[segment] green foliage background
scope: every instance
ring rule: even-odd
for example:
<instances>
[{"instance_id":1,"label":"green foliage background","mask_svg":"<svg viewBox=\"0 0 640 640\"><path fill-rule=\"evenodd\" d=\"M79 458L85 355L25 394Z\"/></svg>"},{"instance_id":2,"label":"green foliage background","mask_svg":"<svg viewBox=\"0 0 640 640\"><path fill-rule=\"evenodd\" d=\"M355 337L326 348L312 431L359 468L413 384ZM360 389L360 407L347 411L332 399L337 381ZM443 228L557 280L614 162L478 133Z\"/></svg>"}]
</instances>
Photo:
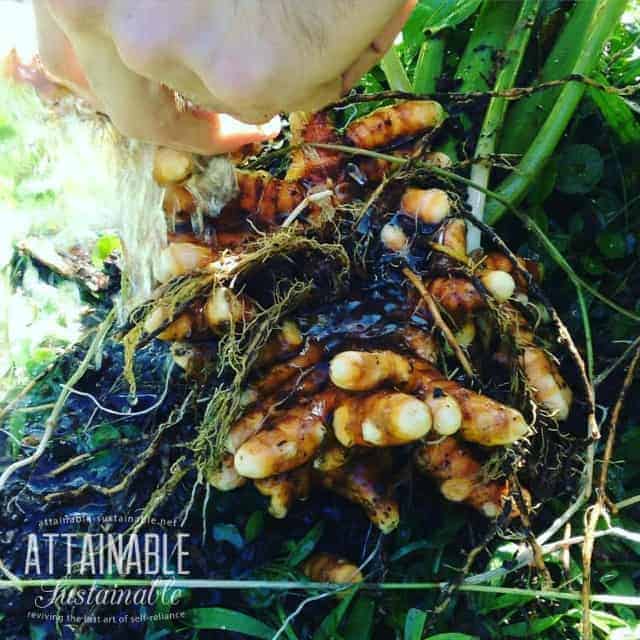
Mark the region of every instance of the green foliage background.
<instances>
[{"instance_id":1,"label":"green foliage background","mask_svg":"<svg viewBox=\"0 0 640 640\"><path fill-rule=\"evenodd\" d=\"M498 232L521 254L539 257L545 265L545 288L581 347L597 392L601 423L604 429L624 373L623 354L638 344L640 307L640 110L639 91L609 92L588 85L548 163L529 182L518 206L540 228L547 244L508 212L495 220ZM440 525L427 531L409 515L386 546L387 582L407 582L416 589L349 592L340 598L309 605L286 629L283 637L344 640L391 639L418 640L424 637L440 589L418 585L452 579L461 563L460 547L452 541L472 534L463 512L447 504ZM492 88L504 60L503 49L488 46L506 42L521 3L490 0L420 0L398 43L384 61L364 77L359 90L370 92L406 87L427 93L438 91L485 91ZM492 580L486 592L459 591L428 636L432 640L470 640L474 638L526 638L555 639L580 637L581 606L578 598L563 600L539 596L540 576L527 568L509 577ZM577 38L561 40L572 11L588 13L593 0L584 0L576 6L561 0L539 0L531 38L514 85L527 86L566 76L586 45ZM279 593L240 597L237 610L218 607L191 608L185 621L191 638L214 638L220 629L236 631L242 637L270 638L298 601ZM636 535L629 537L610 536L597 539L594 557L593 593L635 597L640 589L640 507L637 503L611 516L611 525ZM497 137L498 167L493 170L488 187L499 192L512 175L562 91L558 87L509 104L502 129ZM630 1L588 76L602 85L622 90L640 82L640 3ZM49 189L24 189L39 148L20 149L14 145L18 120L15 113L0 113L0 197L5 206L44 207L54 196ZM608 484L610 498L616 503L640 493L640 406L636 381L621 421ZM638 598L631 604L593 604L594 636L622 640L640 637ZM214 524L214 539L240 549L258 539L268 523L263 510L247 507L247 517ZM578 594L582 578L580 544L547 555L557 591ZM487 100L479 111L451 114L458 122L458 137L443 147L463 164L472 159ZM61 336L41 335L24 346L19 363L23 379L32 377L49 361ZM318 523L301 539L289 541L283 550L279 576L299 578L293 568L312 551L324 532ZM505 566L514 552L514 544L504 540L473 566L478 571ZM569 278L549 250L549 242L585 283L629 312L620 313ZM97 265L118 245L112 236L97 240L92 257ZM178 629L152 625L146 638L171 637ZM378 106L367 103L344 110L348 120ZM17 412L7 427L19 439L24 420ZM478 40L470 65L461 67L470 38ZM548 508L547 520L562 513L568 505L556 500ZM572 519L571 535L583 532L583 510ZM118 432L105 425L106 440L118 438ZM514 592L492 593L502 587L515 588ZM493 29L477 29L479 20ZM563 54L551 61L553 50ZM32 637L40 637L35 624Z\"/></svg>"}]
</instances>

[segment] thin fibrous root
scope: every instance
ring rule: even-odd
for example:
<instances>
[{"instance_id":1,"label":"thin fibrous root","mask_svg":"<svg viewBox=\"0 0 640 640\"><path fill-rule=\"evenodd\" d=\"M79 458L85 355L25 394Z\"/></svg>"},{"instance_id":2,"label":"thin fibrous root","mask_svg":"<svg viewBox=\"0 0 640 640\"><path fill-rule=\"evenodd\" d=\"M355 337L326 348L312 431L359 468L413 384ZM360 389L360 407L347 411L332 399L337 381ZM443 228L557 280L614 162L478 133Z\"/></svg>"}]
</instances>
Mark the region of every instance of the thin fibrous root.
<instances>
[{"instance_id":1,"label":"thin fibrous root","mask_svg":"<svg viewBox=\"0 0 640 640\"><path fill-rule=\"evenodd\" d=\"M425 302L429 311L433 317L434 323L442 333L446 341L452 349L465 372L469 376L471 380L475 380L476 376L472 366L467 356L456 340L454 335L451 330L442 317L435 301L424 285L420 277L410 269L406 267L402 271L403 273L418 291Z\"/></svg>"},{"instance_id":2,"label":"thin fibrous root","mask_svg":"<svg viewBox=\"0 0 640 640\"><path fill-rule=\"evenodd\" d=\"M74 489L46 494L44 498L44 502L72 501L90 493L94 492L104 496L110 497L128 488L136 478L140 472L144 470L158 450L161 441L167 431L172 427L180 423L188 406L194 397L194 392L190 391L180 405L174 409L166 422L159 426L153 438L145 450L139 455L136 463L123 477L117 484L107 487L91 483L86 483ZM57 474L69 468L69 461L51 473ZM124 446L125 442L119 442L120 446Z\"/></svg>"},{"instance_id":3,"label":"thin fibrous root","mask_svg":"<svg viewBox=\"0 0 640 640\"><path fill-rule=\"evenodd\" d=\"M115 321L116 315L115 310L111 310L99 327L83 359L69 379L60 394L50 415L45 424L45 430L35 451L30 455L9 465L0 476L0 493L4 488L9 478L19 469L25 466L31 465L38 461L45 451L55 431L59 417L71 392L72 388L82 379L96 355L102 348L107 335Z\"/></svg>"}]
</instances>

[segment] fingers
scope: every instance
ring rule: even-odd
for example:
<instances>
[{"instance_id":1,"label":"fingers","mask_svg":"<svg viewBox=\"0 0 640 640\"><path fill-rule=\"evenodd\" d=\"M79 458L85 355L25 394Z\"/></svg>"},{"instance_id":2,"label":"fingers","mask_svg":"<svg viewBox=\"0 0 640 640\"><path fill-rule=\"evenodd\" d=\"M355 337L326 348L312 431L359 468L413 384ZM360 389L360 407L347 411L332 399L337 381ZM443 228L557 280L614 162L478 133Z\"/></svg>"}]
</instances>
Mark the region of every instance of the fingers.
<instances>
[{"instance_id":1,"label":"fingers","mask_svg":"<svg viewBox=\"0 0 640 640\"><path fill-rule=\"evenodd\" d=\"M438 224L451 213L451 202L446 192L440 189L426 189L408 188L403 195L400 206L402 212L406 215L410 216L427 224Z\"/></svg>"},{"instance_id":2,"label":"fingers","mask_svg":"<svg viewBox=\"0 0 640 640\"><path fill-rule=\"evenodd\" d=\"M373 67L392 45L395 38L408 19L416 4L417 0L408 0L400 9L387 23L379 34L369 46L349 68L343 73L342 80L342 92L346 92L359 81L362 76L372 67Z\"/></svg>"},{"instance_id":3,"label":"fingers","mask_svg":"<svg viewBox=\"0 0 640 640\"><path fill-rule=\"evenodd\" d=\"M390 532L399 522L398 505L392 493L390 447L420 442L415 454L417 468L436 480L444 497L450 500L466 503L491 518L500 514L510 489L505 481L484 480L481 465L464 445L451 435L459 431L463 439L486 446L511 443L524 435L529 428L519 412L465 388L443 376L429 363L388 351L347 351L335 355L330 364L331 382L345 391L330 386L288 409L272 410L264 399L232 426L226 449L233 453L233 474L229 469L229 455L209 480L216 486L233 487L240 477L255 479L258 490L270 499L270 513L279 519L286 515L295 500L307 496L309 489L307 478L310 470L321 485L362 506L373 523L384 532ZM281 387L305 364L316 365L322 354L321 347L305 349L285 363L274 366L264 379ZM431 442L424 439L432 430L442 439ZM383 385L394 386L402 390L373 390ZM375 448L375 453L365 454L366 448ZM371 393L349 394L354 391Z\"/></svg>"},{"instance_id":4,"label":"fingers","mask_svg":"<svg viewBox=\"0 0 640 640\"><path fill-rule=\"evenodd\" d=\"M289 381L296 378L306 370L320 362L323 358L324 352L321 346L315 342L310 341L300 353L299 355L281 364L274 367L258 380L255 386L256 390L261 394L272 393Z\"/></svg>"},{"instance_id":5,"label":"fingers","mask_svg":"<svg viewBox=\"0 0 640 640\"><path fill-rule=\"evenodd\" d=\"M412 375L406 386L407 390L424 397L426 403L431 399L437 400L441 394L449 396L455 400L459 406L462 416L460 427L460 434L465 440L489 447L512 444L526 435L531 430L521 413L486 396L470 391L454 380L449 380L429 364L414 360L412 364Z\"/></svg>"},{"instance_id":6,"label":"fingers","mask_svg":"<svg viewBox=\"0 0 640 640\"><path fill-rule=\"evenodd\" d=\"M58 82L66 86L85 99L92 103L94 107L98 107L97 99L90 87L71 43L52 15L44 2L36 2L33 6L36 25L38 44L38 53L48 73Z\"/></svg>"},{"instance_id":7,"label":"fingers","mask_svg":"<svg viewBox=\"0 0 640 640\"><path fill-rule=\"evenodd\" d=\"M108 37L95 31L85 32L78 30L73 32L73 49L63 32L58 28L45 8L38 12L45 64L50 65L52 73L59 75L74 88L86 93L87 88L123 135L145 141L207 155L230 152L245 144L265 141L277 135L281 126L277 119L261 126L244 124L227 115L190 108L178 109L174 92L157 82L134 72L124 63L113 41ZM87 74L85 80L82 70Z\"/></svg>"},{"instance_id":8,"label":"fingers","mask_svg":"<svg viewBox=\"0 0 640 640\"><path fill-rule=\"evenodd\" d=\"M281 125L281 120L279 116L275 116L265 124L257 125L244 123L226 114L207 112L196 110L194 116L202 119L209 124L208 139L198 142L197 146L190 149L206 155L211 155L232 152L247 144L265 142L274 138L280 133Z\"/></svg>"},{"instance_id":9,"label":"fingers","mask_svg":"<svg viewBox=\"0 0 640 640\"><path fill-rule=\"evenodd\" d=\"M215 259L215 253L211 248L193 243L187 242L174 242L170 244L161 252L156 265L154 274L157 280L162 283L166 282L175 277L189 273L205 266Z\"/></svg>"},{"instance_id":10,"label":"fingers","mask_svg":"<svg viewBox=\"0 0 640 640\"><path fill-rule=\"evenodd\" d=\"M210 470L207 474L207 481L214 487L220 491L224 492L233 490L245 484L247 480L236 471L233 455L227 453L223 458L220 466Z\"/></svg>"},{"instance_id":11,"label":"fingers","mask_svg":"<svg viewBox=\"0 0 640 640\"><path fill-rule=\"evenodd\" d=\"M573 394L570 388L560 374L557 366L543 349L530 345L523 348L520 361L527 379L532 386L532 392L538 403L542 406L556 419L560 421L567 419L571 409Z\"/></svg>"},{"instance_id":12,"label":"fingers","mask_svg":"<svg viewBox=\"0 0 640 640\"><path fill-rule=\"evenodd\" d=\"M143 326L145 334L150 334L162 329L157 337L168 342L181 341L197 337L208 338L228 332L229 328L237 323L248 321L254 313L254 307L252 302L246 295L236 294L229 288L222 286L213 288L204 302L195 302L177 316L171 304L158 305L145 317ZM194 253L194 246L189 244L187 254L192 260L200 259L200 253Z\"/></svg>"},{"instance_id":13,"label":"fingers","mask_svg":"<svg viewBox=\"0 0 640 640\"><path fill-rule=\"evenodd\" d=\"M311 469L308 464L291 471L267 478L255 480L254 484L259 493L270 498L269 512L274 518L281 519L285 517L296 500L303 500L308 497L311 489Z\"/></svg>"}]
</instances>

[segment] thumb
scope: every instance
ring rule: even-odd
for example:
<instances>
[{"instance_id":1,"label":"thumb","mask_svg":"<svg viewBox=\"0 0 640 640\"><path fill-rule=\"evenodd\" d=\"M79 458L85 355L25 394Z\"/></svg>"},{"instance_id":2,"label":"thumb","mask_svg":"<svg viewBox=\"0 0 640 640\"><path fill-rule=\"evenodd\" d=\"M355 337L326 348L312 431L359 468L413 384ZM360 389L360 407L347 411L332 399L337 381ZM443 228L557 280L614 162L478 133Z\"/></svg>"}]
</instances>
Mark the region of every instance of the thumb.
<instances>
[{"instance_id":1,"label":"thumb","mask_svg":"<svg viewBox=\"0 0 640 640\"><path fill-rule=\"evenodd\" d=\"M230 153L247 144L264 142L274 138L280 133L281 125L280 117L276 116L266 123L261 125L257 125L244 123L227 114L215 113L196 108L191 111L194 117L208 125L208 131L206 137L198 141L198 149L193 148L189 149L206 155L225 153Z\"/></svg>"}]
</instances>

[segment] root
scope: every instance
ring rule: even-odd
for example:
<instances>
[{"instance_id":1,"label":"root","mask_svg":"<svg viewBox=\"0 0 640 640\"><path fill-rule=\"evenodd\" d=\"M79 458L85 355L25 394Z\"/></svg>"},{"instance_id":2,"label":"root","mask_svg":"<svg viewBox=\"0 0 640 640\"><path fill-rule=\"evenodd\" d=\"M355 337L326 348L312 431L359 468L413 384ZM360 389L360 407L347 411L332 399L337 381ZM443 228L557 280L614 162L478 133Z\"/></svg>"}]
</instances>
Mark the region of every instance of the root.
<instances>
[{"instance_id":1,"label":"root","mask_svg":"<svg viewBox=\"0 0 640 640\"><path fill-rule=\"evenodd\" d=\"M596 500L595 504L586 511L585 518L585 532L582 553L583 567L582 604L583 608L582 615L582 630L583 638L590 640L592 636L591 613L590 609L591 589L591 563L595 536L595 531L601 516L606 517L608 513L607 509L608 501L606 493L609 466L614 444L618 421L629 389L633 381L640 359L640 348L637 348L634 356L630 364L612 414L601 468Z\"/></svg>"},{"instance_id":2,"label":"root","mask_svg":"<svg viewBox=\"0 0 640 640\"><path fill-rule=\"evenodd\" d=\"M186 464L186 458L183 456L176 461L172 466L170 470L170 475L165 483L154 491L146 505L139 519L126 533L131 534L137 533L141 528L152 517L155 512L174 492L187 473L191 470L190 466Z\"/></svg>"},{"instance_id":3,"label":"root","mask_svg":"<svg viewBox=\"0 0 640 640\"><path fill-rule=\"evenodd\" d=\"M476 375L470 362L463 350L458 343L450 328L443 319L436 303L432 296L427 290L418 275L408 268L403 268L402 272L409 280L418 291L424 300L433 318L434 323L443 334L447 342L454 352L458 360L466 373L472 381L476 379Z\"/></svg>"},{"instance_id":4,"label":"root","mask_svg":"<svg viewBox=\"0 0 640 640\"><path fill-rule=\"evenodd\" d=\"M102 349L104 341L116 318L115 310L111 310L99 327L83 359L66 384L60 394L50 415L45 424L45 429L41 439L35 451L29 456L13 463L6 468L0 477L0 492L4 489L8 480L18 469L36 463L44 453L55 431L59 417L71 392L70 388L76 385L82 378L97 355Z\"/></svg>"},{"instance_id":5,"label":"root","mask_svg":"<svg viewBox=\"0 0 640 640\"><path fill-rule=\"evenodd\" d=\"M152 412L161 406L166 398L169 388L169 384L175 363L172 362L170 365L166 375L165 385L161 395L155 403L149 407L143 410L131 412L123 412L110 409L102 405L93 394L79 391L67 385L65 387L70 393L90 399L99 410L110 415L130 418L131 417L137 417L148 414Z\"/></svg>"},{"instance_id":6,"label":"root","mask_svg":"<svg viewBox=\"0 0 640 640\"><path fill-rule=\"evenodd\" d=\"M200 271L177 277L158 289L154 299L143 304L132 313L130 323L123 338L124 350L124 375L130 387L131 392L135 394L136 384L134 370L134 362L135 352L142 348L166 329L180 313L184 311L197 299L207 296L217 286L226 286L233 287L240 277L246 277L251 271L263 267L270 260L279 256L291 260L296 254L307 253L316 253L323 258L335 263L334 281L333 285L336 290L340 290L348 280L350 263L347 252L341 244L323 242L315 238L300 235L290 228L285 228L271 234L261 236L258 240L246 247L241 254L229 253ZM152 332L145 334L144 325L146 320L157 307L167 309L166 319Z\"/></svg>"},{"instance_id":7,"label":"root","mask_svg":"<svg viewBox=\"0 0 640 640\"><path fill-rule=\"evenodd\" d=\"M190 391L180 405L171 414L167 421L158 427L154 437L148 446L138 457L137 463L117 484L107 487L90 483L86 483L75 489L47 494L43 497L45 502L71 501L92 492L98 493L106 497L110 497L128 488L136 477L149 463L158 450L162 438L169 429L181 422L187 408L194 396L194 392ZM93 454L84 454L65 463L53 471L49 475L57 475L82 462ZM125 442L119 442L121 447Z\"/></svg>"},{"instance_id":8,"label":"root","mask_svg":"<svg viewBox=\"0 0 640 640\"><path fill-rule=\"evenodd\" d=\"M485 535L481 542L468 553L465 563L456 579L446 583L431 616L428 621L423 632L426 632L434 628L440 617L446 610L450 604L454 595L467 581L466 579L479 555L485 550L491 542L498 534L501 529L508 520L511 507L510 503L506 502L502 513L491 526L489 530Z\"/></svg>"},{"instance_id":9,"label":"root","mask_svg":"<svg viewBox=\"0 0 640 640\"><path fill-rule=\"evenodd\" d=\"M296 282L284 293L276 294L276 300L272 306L260 312L243 327L239 335L233 329L220 341L217 367L219 375L229 370L234 373L230 385L217 387L207 405L203 420L198 429L198 434L190 445L196 456L196 466L200 472L217 467L224 452L225 443L231 427L240 416L244 408L242 402L242 388L261 350L267 342L283 316L299 305L312 292L313 284L309 282Z\"/></svg>"},{"instance_id":10,"label":"root","mask_svg":"<svg viewBox=\"0 0 640 640\"><path fill-rule=\"evenodd\" d=\"M515 87L500 91L495 90L466 92L438 91L427 94L418 94L408 91L390 90L368 93L352 93L343 98L328 105L326 109L342 109L353 104L385 100L424 100L443 99L463 104L487 98L502 98L510 101L522 99L538 92L565 85L570 82L579 82L603 92L616 94L621 96L632 95L638 90L638 86L634 84L621 88L609 86L582 74L573 73L563 78L543 82L536 85L523 87Z\"/></svg>"}]
</instances>

